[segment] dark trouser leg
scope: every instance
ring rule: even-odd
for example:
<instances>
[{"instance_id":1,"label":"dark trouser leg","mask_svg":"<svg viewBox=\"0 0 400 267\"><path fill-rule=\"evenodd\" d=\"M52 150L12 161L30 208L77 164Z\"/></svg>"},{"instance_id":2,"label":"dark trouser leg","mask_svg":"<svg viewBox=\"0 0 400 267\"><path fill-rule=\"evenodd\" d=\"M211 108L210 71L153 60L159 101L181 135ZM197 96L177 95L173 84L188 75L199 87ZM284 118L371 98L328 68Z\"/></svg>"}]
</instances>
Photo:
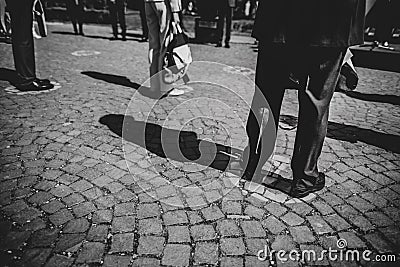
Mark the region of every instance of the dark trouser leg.
<instances>
[{"instance_id":1,"label":"dark trouser leg","mask_svg":"<svg viewBox=\"0 0 400 267\"><path fill-rule=\"evenodd\" d=\"M259 52L257 61L256 80L256 88L246 128L247 134L249 139L250 163L247 169L251 169L258 174L265 163L271 157L275 144L277 127L279 120L279 116L285 89L284 88L288 72L281 57L285 55L285 51L283 46L273 45L267 45L260 43ZM260 128L263 108L268 109L268 121L265 127L259 144L257 154L256 150L260 132ZM250 166L252 164L252 158L259 158L257 166Z\"/></svg>"},{"instance_id":2,"label":"dark trouser leg","mask_svg":"<svg viewBox=\"0 0 400 267\"><path fill-rule=\"evenodd\" d=\"M233 12L233 8L229 7L227 8L226 19L226 29L225 40L225 44L229 44L231 37L232 20Z\"/></svg>"},{"instance_id":3,"label":"dark trouser leg","mask_svg":"<svg viewBox=\"0 0 400 267\"><path fill-rule=\"evenodd\" d=\"M308 51L304 51L304 56L305 68L309 74L309 79L307 88L301 89L298 96L299 100L299 116L294 150L291 164L293 172L294 180L301 180L308 186L314 185L319 174L318 171L317 162L321 152L324 140L326 136L328 123L329 107L338 79L341 65L346 49L330 48L308 48Z\"/></svg>"},{"instance_id":4,"label":"dark trouser leg","mask_svg":"<svg viewBox=\"0 0 400 267\"><path fill-rule=\"evenodd\" d=\"M218 42L221 43L222 43L223 37L225 17L226 17L226 9L221 7L221 8L218 9L218 15L217 28Z\"/></svg>"},{"instance_id":5,"label":"dark trouser leg","mask_svg":"<svg viewBox=\"0 0 400 267\"><path fill-rule=\"evenodd\" d=\"M110 15L110 19L113 33L114 37L116 37L118 36L117 19L117 13L116 4L110 3L109 9Z\"/></svg>"},{"instance_id":6,"label":"dark trouser leg","mask_svg":"<svg viewBox=\"0 0 400 267\"><path fill-rule=\"evenodd\" d=\"M118 19L121 29L122 33L121 33L124 38L126 35L126 29L125 12L125 5L123 1L119 1L121 2L117 2L117 5Z\"/></svg>"},{"instance_id":7,"label":"dark trouser leg","mask_svg":"<svg viewBox=\"0 0 400 267\"><path fill-rule=\"evenodd\" d=\"M78 13L77 16L77 21L79 25L79 34L83 34L83 25L84 15L85 15L83 2L80 2L78 7L76 8L78 9L77 12Z\"/></svg>"},{"instance_id":8,"label":"dark trouser leg","mask_svg":"<svg viewBox=\"0 0 400 267\"><path fill-rule=\"evenodd\" d=\"M140 13L141 25L142 27L143 37L148 38L148 29L146 15L144 5L142 8L141 6Z\"/></svg>"},{"instance_id":9,"label":"dark trouser leg","mask_svg":"<svg viewBox=\"0 0 400 267\"><path fill-rule=\"evenodd\" d=\"M7 2L9 4L12 23L12 44L15 68L21 83L28 83L32 81L36 78L35 71L35 66L34 47L32 30L33 22L33 0L29 1L24 1L12 0Z\"/></svg>"}]
</instances>

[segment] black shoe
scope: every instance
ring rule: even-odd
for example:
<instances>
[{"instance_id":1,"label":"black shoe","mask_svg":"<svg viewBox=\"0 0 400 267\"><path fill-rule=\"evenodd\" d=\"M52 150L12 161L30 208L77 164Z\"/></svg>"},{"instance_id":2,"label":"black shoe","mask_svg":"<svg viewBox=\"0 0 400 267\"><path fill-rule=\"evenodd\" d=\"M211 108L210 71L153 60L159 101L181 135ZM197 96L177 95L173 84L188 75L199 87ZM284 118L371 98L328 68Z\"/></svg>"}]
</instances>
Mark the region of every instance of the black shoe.
<instances>
[{"instance_id":1,"label":"black shoe","mask_svg":"<svg viewBox=\"0 0 400 267\"><path fill-rule=\"evenodd\" d=\"M309 194L323 189L325 185L325 174L320 172L314 184L313 185L311 181L304 179L293 180L292 185L289 195L294 198L301 198L305 197Z\"/></svg>"},{"instance_id":2,"label":"black shoe","mask_svg":"<svg viewBox=\"0 0 400 267\"><path fill-rule=\"evenodd\" d=\"M114 34L114 36L109 39L112 40L117 40L118 38L118 36L115 36Z\"/></svg>"},{"instance_id":3,"label":"black shoe","mask_svg":"<svg viewBox=\"0 0 400 267\"><path fill-rule=\"evenodd\" d=\"M41 79L37 78L33 81L35 81L39 84L42 85L46 85L51 84L50 80L46 79Z\"/></svg>"},{"instance_id":4,"label":"black shoe","mask_svg":"<svg viewBox=\"0 0 400 267\"><path fill-rule=\"evenodd\" d=\"M39 91L48 90L54 88L54 85L50 83L46 83L38 82L37 79L27 84L17 84L16 87L18 89L21 91Z\"/></svg>"},{"instance_id":5,"label":"black shoe","mask_svg":"<svg viewBox=\"0 0 400 267\"><path fill-rule=\"evenodd\" d=\"M261 158L256 154L252 154L254 155L249 155L250 159L249 157L247 164L244 162L243 161L241 165L244 167L243 165L245 165L245 168L241 177L241 179L248 181L257 180L258 180L257 177L261 175L260 171L256 171L258 168L257 167L259 162L259 158ZM243 157L242 156L242 161L245 160L247 160ZM255 177L256 179L253 178Z\"/></svg>"},{"instance_id":6,"label":"black shoe","mask_svg":"<svg viewBox=\"0 0 400 267\"><path fill-rule=\"evenodd\" d=\"M222 47L222 42L218 42L216 45L216 47Z\"/></svg>"},{"instance_id":7,"label":"black shoe","mask_svg":"<svg viewBox=\"0 0 400 267\"><path fill-rule=\"evenodd\" d=\"M84 33L83 32L79 32L79 35L84 36Z\"/></svg>"},{"instance_id":8,"label":"black shoe","mask_svg":"<svg viewBox=\"0 0 400 267\"><path fill-rule=\"evenodd\" d=\"M126 41L127 39L125 35L122 36L122 41Z\"/></svg>"},{"instance_id":9,"label":"black shoe","mask_svg":"<svg viewBox=\"0 0 400 267\"><path fill-rule=\"evenodd\" d=\"M225 48L230 48L230 44L228 43L226 43L225 46Z\"/></svg>"}]
</instances>

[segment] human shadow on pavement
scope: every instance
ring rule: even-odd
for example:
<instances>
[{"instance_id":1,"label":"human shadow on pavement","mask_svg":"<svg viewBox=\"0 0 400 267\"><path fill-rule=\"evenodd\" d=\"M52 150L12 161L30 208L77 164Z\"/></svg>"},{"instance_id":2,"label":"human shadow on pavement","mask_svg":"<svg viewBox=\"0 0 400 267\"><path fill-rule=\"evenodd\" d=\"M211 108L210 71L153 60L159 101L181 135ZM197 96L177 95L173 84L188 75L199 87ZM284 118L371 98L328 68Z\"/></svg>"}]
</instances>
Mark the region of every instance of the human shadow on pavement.
<instances>
[{"instance_id":1,"label":"human shadow on pavement","mask_svg":"<svg viewBox=\"0 0 400 267\"><path fill-rule=\"evenodd\" d=\"M354 143L358 142L358 141L396 153L400 153L400 136L378 132L373 130L363 128L349 125L332 122L329 122L328 126L328 130L327 137L338 140ZM297 117L290 115L280 115L280 121L288 125L293 126L297 125Z\"/></svg>"},{"instance_id":2,"label":"human shadow on pavement","mask_svg":"<svg viewBox=\"0 0 400 267\"><path fill-rule=\"evenodd\" d=\"M80 36L83 37L95 39L100 39L109 40L112 38L110 37L104 36L92 35L88 35L86 34L82 36L80 35L78 35L72 32L62 31L52 31L53 34L66 35Z\"/></svg>"},{"instance_id":3,"label":"human shadow on pavement","mask_svg":"<svg viewBox=\"0 0 400 267\"><path fill-rule=\"evenodd\" d=\"M0 68L0 80L2 81L6 81L10 83L10 84L14 84L17 80L17 74L15 70L13 70L5 68Z\"/></svg>"},{"instance_id":4,"label":"human shadow on pavement","mask_svg":"<svg viewBox=\"0 0 400 267\"><path fill-rule=\"evenodd\" d=\"M349 92L343 91L338 91L352 98L370 102L385 103L396 105L400 105L400 96L392 95L371 94L367 94L353 91Z\"/></svg>"},{"instance_id":5,"label":"human shadow on pavement","mask_svg":"<svg viewBox=\"0 0 400 267\"><path fill-rule=\"evenodd\" d=\"M109 74L93 71L84 71L80 73L83 74L95 79L101 80L106 82L131 88L138 90L141 86L140 84L133 82L130 81L127 77L118 75Z\"/></svg>"},{"instance_id":6,"label":"human shadow on pavement","mask_svg":"<svg viewBox=\"0 0 400 267\"><path fill-rule=\"evenodd\" d=\"M138 145L163 158L167 158L181 162L188 162L195 163L206 166L225 172L229 172L239 176L242 171L240 160L236 155L241 155L243 151L239 149L205 140L199 139L196 133L191 131L182 131L165 128L157 124L149 122L137 121L132 117L119 114L109 114L100 118L99 122L107 127L114 133L128 142ZM264 181L263 185L273 189L281 191L287 194L290 189L291 180L282 177L276 174L269 174L269 178Z\"/></svg>"}]
</instances>

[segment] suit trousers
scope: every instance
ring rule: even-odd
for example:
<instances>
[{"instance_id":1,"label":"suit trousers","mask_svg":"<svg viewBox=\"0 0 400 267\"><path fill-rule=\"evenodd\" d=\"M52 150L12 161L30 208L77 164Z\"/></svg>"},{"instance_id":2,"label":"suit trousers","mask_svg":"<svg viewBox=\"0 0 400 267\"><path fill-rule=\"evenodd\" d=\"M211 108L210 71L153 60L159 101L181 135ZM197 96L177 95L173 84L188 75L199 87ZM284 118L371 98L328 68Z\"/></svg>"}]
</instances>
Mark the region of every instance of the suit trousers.
<instances>
[{"instance_id":1,"label":"suit trousers","mask_svg":"<svg viewBox=\"0 0 400 267\"><path fill-rule=\"evenodd\" d=\"M221 5L218 9L218 18L217 27L218 41L222 43L224 31L224 25L226 19L225 42L227 45L230 41L231 37L232 19L233 13L233 8L231 7L227 4L223 5Z\"/></svg>"},{"instance_id":2,"label":"suit trousers","mask_svg":"<svg viewBox=\"0 0 400 267\"><path fill-rule=\"evenodd\" d=\"M11 22L12 36L12 45L14 61L17 74L19 80L18 83L31 83L36 77L34 50L34 44L32 31L33 21L33 0L9 0L7 3L9 8L12 24Z\"/></svg>"},{"instance_id":3,"label":"suit trousers","mask_svg":"<svg viewBox=\"0 0 400 267\"><path fill-rule=\"evenodd\" d=\"M167 90L167 85L163 82L162 75L163 66L164 62L164 58L167 51L166 40L167 34L169 33L172 16L172 13L169 7L163 2L146 2L145 5L146 16L149 33L149 51L150 73L150 85L152 91L163 91Z\"/></svg>"},{"instance_id":4,"label":"suit trousers","mask_svg":"<svg viewBox=\"0 0 400 267\"><path fill-rule=\"evenodd\" d=\"M299 109L298 114L298 123L294 148L291 164L294 179L304 179L313 183L318 176L318 169L317 164L327 132L329 109L330 104L339 76L341 65L347 48L299 47L293 47L283 44L274 44L261 42L259 50L256 74L256 83L257 87L252 104L252 111L249 115L246 129L249 139L250 155L254 155L259 136L260 128L258 121L260 121L260 109L267 107L270 115L267 125L268 129L263 132L259 148L263 149L259 161L259 171L271 155L276 137L271 130L271 126L276 132L278 128L280 112L285 89L288 82L289 73L293 73L300 81L300 88L298 92Z\"/></svg>"},{"instance_id":5,"label":"suit trousers","mask_svg":"<svg viewBox=\"0 0 400 267\"><path fill-rule=\"evenodd\" d=\"M113 34L116 38L118 34L118 22L119 22L121 29L122 33L121 31L122 36L126 36L126 30L125 9L125 1L123 0L116 0L116 2L114 3L110 3L109 9L110 11L110 15Z\"/></svg>"}]
</instances>

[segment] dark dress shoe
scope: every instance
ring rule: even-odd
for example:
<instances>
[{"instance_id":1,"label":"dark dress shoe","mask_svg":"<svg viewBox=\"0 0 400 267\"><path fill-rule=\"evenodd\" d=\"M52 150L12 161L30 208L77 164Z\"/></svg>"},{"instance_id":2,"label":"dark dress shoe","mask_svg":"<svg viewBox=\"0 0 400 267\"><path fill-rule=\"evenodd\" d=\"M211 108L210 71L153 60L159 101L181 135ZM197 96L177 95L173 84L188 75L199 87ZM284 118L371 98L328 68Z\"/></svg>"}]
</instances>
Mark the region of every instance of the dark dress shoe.
<instances>
[{"instance_id":1,"label":"dark dress shoe","mask_svg":"<svg viewBox=\"0 0 400 267\"><path fill-rule=\"evenodd\" d=\"M51 84L50 80L46 79L41 79L37 78L33 81L35 81L39 84L42 85Z\"/></svg>"},{"instance_id":2,"label":"dark dress shoe","mask_svg":"<svg viewBox=\"0 0 400 267\"><path fill-rule=\"evenodd\" d=\"M222 47L222 42L218 42L216 45L216 47Z\"/></svg>"},{"instance_id":3,"label":"dark dress shoe","mask_svg":"<svg viewBox=\"0 0 400 267\"><path fill-rule=\"evenodd\" d=\"M320 172L314 184L310 181L305 179L301 179L295 180L293 181L291 189L289 195L294 198L301 198L305 197L311 193L318 191L323 189L325 185L325 174Z\"/></svg>"},{"instance_id":4,"label":"dark dress shoe","mask_svg":"<svg viewBox=\"0 0 400 267\"><path fill-rule=\"evenodd\" d=\"M41 83L35 80L31 82L26 84L17 84L16 87L18 89L21 91L39 91L48 90L54 88L54 85L50 83Z\"/></svg>"},{"instance_id":5,"label":"dark dress shoe","mask_svg":"<svg viewBox=\"0 0 400 267\"><path fill-rule=\"evenodd\" d=\"M225 46L225 48L230 48L230 44L228 43L226 43Z\"/></svg>"}]
</instances>

